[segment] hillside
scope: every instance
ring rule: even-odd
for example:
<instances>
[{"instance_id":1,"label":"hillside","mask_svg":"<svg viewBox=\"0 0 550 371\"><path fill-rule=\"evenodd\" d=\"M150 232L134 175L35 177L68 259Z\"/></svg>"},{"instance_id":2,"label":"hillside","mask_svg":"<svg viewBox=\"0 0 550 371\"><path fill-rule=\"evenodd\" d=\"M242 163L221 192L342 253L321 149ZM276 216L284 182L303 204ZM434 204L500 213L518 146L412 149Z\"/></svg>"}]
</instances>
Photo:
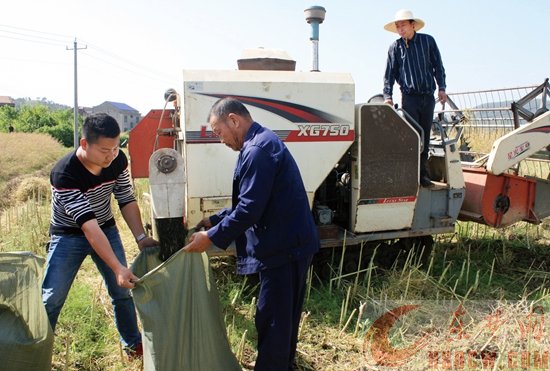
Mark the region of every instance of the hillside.
<instances>
[{"instance_id":1,"label":"hillside","mask_svg":"<svg viewBox=\"0 0 550 371\"><path fill-rule=\"evenodd\" d=\"M12 194L8 191L14 188L24 177L37 174L46 176L53 163L69 150L47 134L29 133L0 133L0 146L1 150L0 163L0 190L1 194ZM2 197L0 200L0 209L5 205L10 203L9 197Z\"/></svg>"},{"instance_id":2,"label":"hillside","mask_svg":"<svg viewBox=\"0 0 550 371\"><path fill-rule=\"evenodd\" d=\"M33 99L26 97L28 98L18 98L14 99L16 107L39 105L47 106L50 110L61 110L73 108L70 106L68 106L51 101L46 98L39 98Z\"/></svg>"}]
</instances>

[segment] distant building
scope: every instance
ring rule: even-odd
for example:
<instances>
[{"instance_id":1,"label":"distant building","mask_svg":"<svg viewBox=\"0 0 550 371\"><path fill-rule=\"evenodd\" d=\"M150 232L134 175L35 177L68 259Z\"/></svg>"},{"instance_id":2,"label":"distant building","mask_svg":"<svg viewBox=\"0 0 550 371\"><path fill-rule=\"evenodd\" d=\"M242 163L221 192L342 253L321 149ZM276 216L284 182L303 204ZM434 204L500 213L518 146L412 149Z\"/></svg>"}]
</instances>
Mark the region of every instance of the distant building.
<instances>
[{"instance_id":1,"label":"distant building","mask_svg":"<svg viewBox=\"0 0 550 371\"><path fill-rule=\"evenodd\" d=\"M92 108L90 107L79 107L78 113L80 117L85 118L91 115L92 113Z\"/></svg>"},{"instance_id":2,"label":"distant building","mask_svg":"<svg viewBox=\"0 0 550 371\"><path fill-rule=\"evenodd\" d=\"M122 132L128 131L137 125L141 118L140 113L135 109L127 105L128 104L106 101L101 104L92 108L90 113L105 113L111 116L116 119L119 125Z\"/></svg>"},{"instance_id":3,"label":"distant building","mask_svg":"<svg viewBox=\"0 0 550 371\"><path fill-rule=\"evenodd\" d=\"M8 106L15 107L15 102L11 97L7 96L0 96L0 106Z\"/></svg>"}]
</instances>

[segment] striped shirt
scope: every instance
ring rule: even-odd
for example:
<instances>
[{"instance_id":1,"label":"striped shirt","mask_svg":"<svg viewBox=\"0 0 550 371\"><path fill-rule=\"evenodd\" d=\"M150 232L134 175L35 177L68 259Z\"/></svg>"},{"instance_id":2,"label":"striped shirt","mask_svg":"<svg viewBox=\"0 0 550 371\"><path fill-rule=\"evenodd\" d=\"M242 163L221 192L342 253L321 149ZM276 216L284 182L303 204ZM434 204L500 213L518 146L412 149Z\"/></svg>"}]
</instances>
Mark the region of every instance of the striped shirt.
<instances>
[{"instance_id":1,"label":"striped shirt","mask_svg":"<svg viewBox=\"0 0 550 371\"><path fill-rule=\"evenodd\" d=\"M389 47L386 69L384 77L384 88L383 93L385 99L391 99L393 92L393 86L395 82L399 83L402 94L421 95L433 95L436 88L435 81L439 87L439 90L445 90L446 86L445 79L445 72L439 50L433 37L426 34L415 33L412 39L406 43L403 37L397 40Z\"/></svg>"},{"instance_id":2,"label":"striped shirt","mask_svg":"<svg viewBox=\"0 0 550 371\"><path fill-rule=\"evenodd\" d=\"M96 176L88 171L76 156L76 151L73 151L60 160L54 167L50 175L52 194L52 205L50 227L50 234L83 234L81 227L84 223L92 219L97 219L99 225L103 228L114 226L115 222L111 207L111 193L115 196L120 208L135 200L128 169L128 161L124 153L120 151L117 157L108 168L102 169L101 173Z\"/></svg>"}]
</instances>

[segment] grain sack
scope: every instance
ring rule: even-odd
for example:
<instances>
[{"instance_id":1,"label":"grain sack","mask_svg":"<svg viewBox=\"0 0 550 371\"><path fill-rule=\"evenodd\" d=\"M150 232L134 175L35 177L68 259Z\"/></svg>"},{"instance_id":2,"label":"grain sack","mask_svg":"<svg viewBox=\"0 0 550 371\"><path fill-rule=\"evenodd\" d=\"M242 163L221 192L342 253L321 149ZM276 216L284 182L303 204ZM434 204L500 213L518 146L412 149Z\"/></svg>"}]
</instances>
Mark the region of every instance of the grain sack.
<instances>
[{"instance_id":1,"label":"grain sack","mask_svg":"<svg viewBox=\"0 0 550 371\"><path fill-rule=\"evenodd\" d=\"M142 326L144 358L144 370L183 370L204 371L223 370L242 370L231 350L222 316L217 289L206 253L187 253L181 250L164 262L159 259L159 247L146 248L138 255L131 268L135 275L141 277L133 290L133 297Z\"/></svg>"},{"instance_id":2,"label":"grain sack","mask_svg":"<svg viewBox=\"0 0 550 371\"><path fill-rule=\"evenodd\" d=\"M29 252L1 252L0 258L0 369L9 371L14 370L21 371L50 370L51 368L54 336L42 300L42 292L41 288L44 259Z\"/></svg>"}]
</instances>

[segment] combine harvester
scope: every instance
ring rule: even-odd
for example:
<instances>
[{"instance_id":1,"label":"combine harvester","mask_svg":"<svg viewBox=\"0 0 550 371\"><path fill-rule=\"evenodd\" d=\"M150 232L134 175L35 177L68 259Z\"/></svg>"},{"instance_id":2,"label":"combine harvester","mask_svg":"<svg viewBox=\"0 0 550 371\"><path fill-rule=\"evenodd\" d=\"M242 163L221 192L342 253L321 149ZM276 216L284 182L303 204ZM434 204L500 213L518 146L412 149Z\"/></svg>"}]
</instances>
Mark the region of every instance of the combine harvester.
<instances>
[{"instance_id":1,"label":"combine harvester","mask_svg":"<svg viewBox=\"0 0 550 371\"><path fill-rule=\"evenodd\" d=\"M427 256L434 234L453 232L464 196L464 185L457 142L458 137L449 139L442 128L432 143L440 151L441 179L434 188L419 187L419 171L422 140L416 129L404 117L403 113L388 105L373 103L356 104L354 98L354 82L349 74L313 72L239 70L235 71L185 71L182 94L167 93L168 101L175 97L176 108L166 111L159 125L158 111L151 111L130 134L129 147L132 175L149 177L155 228L166 233L156 233L161 244L170 245L183 218L188 226L193 226L203 218L231 205L231 180L237 154L227 149L211 132L206 120L210 108L220 97L235 96L245 103L255 120L271 129L284 141L296 160L301 172L324 247L342 247L344 242L349 246L368 242L398 244L400 248L424 248ZM224 253L213 247L211 254ZM181 236L175 246L180 249Z\"/></svg>"},{"instance_id":2,"label":"combine harvester","mask_svg":"<svg viewBox=\"0 0 550 371\"><path fill-rule=\"evenodd\" d=\"M550 215L550 181L537 176L520 174L520 163L525 162L539 162L539 169L545 168L548 175L548 147L550 143L550 113L547 108L547 98L550 94L548 79L543 83L515 102L496 102L501 104L510 103L510 107L494 107L495 102L477 102L477 107L466 110L471 118L470 126L484 127L482 121L492 119L489 131L501 127L508 127L511 131L494 141L490 152L475 161L462 163L466 189L466 195L459 216L459 220L469 220L495 227L505 227L520 221L538 224L546 217ZM459 110L451 98L449 102L455 114L464 121L464 110ZM499 90L500 95L506 93L511 94L515 89ZM492 97L496 91L490 91L480 96ZM544 159L532 158L542 150ZM464 93L472 95L477 93ZM544 172L539 172L541 177Z\"/></svg>"},{"instance_id":3,"label":"combine harvester","mask_svg":"<svg viewBox=\"0 0 550 371\"><path fill-rule=\"evenodd\" d=\"M328 275L337 261L334 254L345 249L344 273L355 272L365 266L377 247L377 264L390 265L401 251L416 250L418 259L428 257L433 243L432 235L454 232L458 217L495 226L503 226L522 220L537 222L549 213L538 201L548 200L546 182L506 173L508 168L549 143L550 114L543 113L496 143L485 167L482 163L465 166L461 163L459 145L463 127L457 124L464 115L454 106L454 125L447 122L443 112L434 124L434 133L421 133L403 111L382 103L355 103L355 83L349 74L318 72L316 29L324 18L324 8L314 7L306 10L306 20L313 26L314 60L312 72L295 72L295 63L284 52L262 49L248 51L245 58L238 60L239 71L184 71L181 88L168 90L165 95L165 107L171 101L173 109L151 111L130 133L129 148L132 176L149 178L154 232L166 257L183 246L188 226L193 227L203 218L231 205L232 175L238 154L227 149L211 131L206 120L211 106L221 97L232 96L242 100L255 120L274 131L286 144L299 166L324 249L316 257L322 276ZM437 180L434 187L424 188L419 185L420 154L422 150L422 135L431 135L429 169ZM211 247L210 255L233 253L231 248L226 251ZM509 159L503 163L499 161L502 156ZM446 132L456 133L451 139ZM446 129L451 124L455 130Z\"/></svg>"},{"instance_id":4,"label":"combine harvester","mask_svg":"<svg viewBox=\"0 0 550 371\"><path fill-rule=\"evenodd\" d=\"M352 272L365 265L358 262L369 259L374 248L378 247L378 264L390 265L401 250L415 249L426 258L431 248L433 235L454 232L457 219L473 221L495 227L503 227L521 221L537 223L550 214L550 182L546 179L517 175L518 164L550 144L550 113L540 111L526 118L522 125L495 141L491 152L475 162L460 161L459 141L462 131L472 125L464 125L465 110L459 110L451 99L454 122L449 124L441 113L431 134L429 168L436 185L431 188L419 187L419 166L422 140L414 126L407 121L405 112L384 104L374 103L354 104L354 82L349 75L317 72L240 70L236 71L184 71L183 95L169 90L165 99L174 103L175 109L151 111L130 134L129 147L133 177L149 177L154 224L157 237L166 250L182 248L185 235L183 223L192 227L203 218L231 205L231 181L236 154L227 149L211 132L206 121L210 107L219 97L234 96L245 102L255 120L275 131L285 142L299 165L324 247L340 249L346 243L346 271ZM327 263L335 258L330 248L317 257ZM228 253L213 247L208 253L215 255ZM448 139L447 132L456 134ZM264 65L269 58L261 58Z\"/></svg>"}]
</instances>

